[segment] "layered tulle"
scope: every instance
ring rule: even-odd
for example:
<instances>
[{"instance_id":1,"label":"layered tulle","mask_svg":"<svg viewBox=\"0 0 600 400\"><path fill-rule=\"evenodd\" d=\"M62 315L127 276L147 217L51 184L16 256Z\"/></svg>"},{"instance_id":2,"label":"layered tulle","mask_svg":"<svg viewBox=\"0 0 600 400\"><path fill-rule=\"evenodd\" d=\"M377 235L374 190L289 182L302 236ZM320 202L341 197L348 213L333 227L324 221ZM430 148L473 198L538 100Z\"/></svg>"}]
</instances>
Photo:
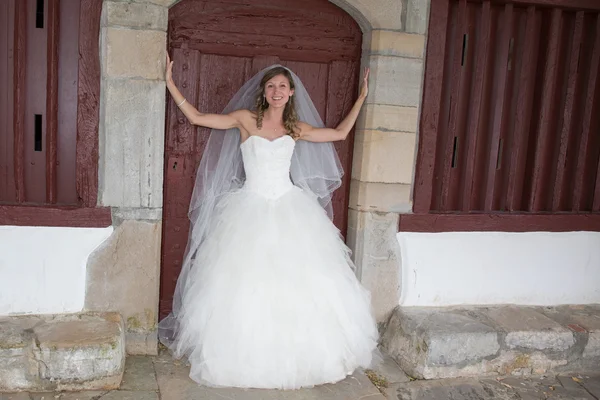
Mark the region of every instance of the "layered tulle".
<instances>
[{"instance_id":1,"label":"layered tulle","mask_svg":"<svg viewBox=\"0 0 600 400\"><path fill-rule=\"evenodd\" d=\"M257 137L251 137L241 145L246 175L244 187L224 195L212 213L208 236L197 250L189 272L179 277L178 286L182 293L180 306L160 324L161 340L179 357L187 357L191 365L191 378L206 385L258 388L298 388L339 381L359 367L367 367L372 364L377 338L376 326L370 310L370 295L359 283L353 272L348 249L318 200L292 184L289 174L295 143L290 136L271 141Z\"/></svg>"},{"instance_id":2,"label":"layered tulle","mask_svg":"<svg viewBox=\"0 0 600 400\"><path fill-rule=\"evenodd\" d=\"M377 338L376 326L370 310L370 295L358 282L352 270L348 251L337 230L318 203L293 185L286 193L275 199L266 198L263 194L245 188L227 195L218 206L210 236L200 249L185 287L181 311L178 317L179 331L171 347L176 356L186 356L190 362L192 379L207 385L264 388L297 388L339 381L359 367L367 367L371 364Z\"/></svg>"}]
</instances>

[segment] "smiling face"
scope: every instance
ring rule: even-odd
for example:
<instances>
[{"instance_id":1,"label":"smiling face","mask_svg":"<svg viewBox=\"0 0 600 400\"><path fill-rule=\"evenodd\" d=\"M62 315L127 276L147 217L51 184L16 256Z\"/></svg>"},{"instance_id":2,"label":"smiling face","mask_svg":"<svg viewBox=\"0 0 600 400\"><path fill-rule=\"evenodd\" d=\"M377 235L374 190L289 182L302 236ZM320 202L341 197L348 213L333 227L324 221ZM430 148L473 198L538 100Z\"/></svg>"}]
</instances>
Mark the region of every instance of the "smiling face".
<instances>
[{"instance_id":1,"label":"smiling face","mask_svg":"<svg viewBox=\"0 0 600 400\"><path fill-rule=\"evenodd\" d=\"M265 111L272 107L279 109L283 111L283 123L286 130L290 135L296 135L298 129L297 124L299 119L296 110L294 90L295 92L295 86L292 74L289 70L281 66L276 66L267 70L261 80L258 92L257 91L255 100L256 120L256 125L259 130L262 128L262 124Z\"/></svg>"},{"instance_id":2,"label":"smiling face","mask_svg":"<svg viewBox=\"0 0 600 400\"><path fill-rule=\"evenodd\" d=\"M279 74L270 79L265 83L264 90L265 97L269 105L269 106L277 108L284 107L287 102L294 91L290 86L290 82L287 77L282 74Z\"/></svg>"},{"instance_id":3,"label":"smiling face","mask_svg":"<svg viewBox=\"0 0 600 400\"><path fill-rule=\"evenodd\" d=\"M290 98L293 95L295 87L290 71L282 66L278 66L268 70L261 80L260 87L260 96L257 100L257 105L261 103L263 104L262 108L265 109L272 106L276 108L285 107L287 103L291 103Z\"/></svg>"}]
</instances>

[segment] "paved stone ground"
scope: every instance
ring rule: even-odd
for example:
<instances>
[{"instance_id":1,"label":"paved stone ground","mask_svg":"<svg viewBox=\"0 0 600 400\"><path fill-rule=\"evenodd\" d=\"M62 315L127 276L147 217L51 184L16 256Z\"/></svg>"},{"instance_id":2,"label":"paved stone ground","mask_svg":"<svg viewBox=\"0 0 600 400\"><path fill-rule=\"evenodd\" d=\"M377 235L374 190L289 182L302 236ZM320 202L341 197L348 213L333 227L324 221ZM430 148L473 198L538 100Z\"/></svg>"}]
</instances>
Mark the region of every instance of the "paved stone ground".
<instances>
[{"instance_id":1,"label":"paved stone ground","mask_svg":"<svg viewBox=\"0 0 600 400\"><path fill-rule=\"evenodd\" d=\"M123 381L119 390L113 391L104 391L60 393L0 393L0 400L198 400L360 400L385 400L385 398L364 373L357 373L343 381L333 385L324 385L310 389L291 391L269 390L248 390L227 388L217 389L199 386L189 378L189 367L172 360L166 351L157 357L128 356Z\"/></svg>"},{"instance_id":2,"label":"paved stone ground","mask_svg":"<svg viewBox=\"0 0 600 400\"><path fill-rule=\"evenodd\" d=\"M414 380L410 378L401 370L393 359L388 357L376 372L376 378L368 372L371 378L378 386L387 399L392 400L537 400L600 400L600 365L595 368L596 372L588 374L552 375L541 377L485 377L445 379L437 380Z\"/></svg>"},{"instance_id":3,"label":"paved stone ground","mask_svg":"<svg viewBox=\"0 0 600 400\"><path fill-rule=\"evenodd\" d=\"M553 377L533 378L520 378L516 377L498 378L463 378L427 381L417 381L392 385L386 389L386 396L390 399L397 400L489 400L493 399L500 400L543 400L547 399L564 400L598 400L600 396L600 374L594 375L569 375Z\"/></svg>"},{"instance_id":4,"label":"paved stone ground","mask_svg":"<svg viewBox=\"0 0 600 400\"><path fill-rule=\"evenodd\" d=\"M61 393L0 393L0 400L206 400L424 400L543 400L547 399L564 400L600 400L600 370L594 374L581 374L535 378L508 377L504 378L466 378L426 381L412 380L404 374L393 359L387 357L384 362L376 371L358 372L351 377L334 385L325 385L314 388L294 391L223 389L216 389L199 386L188 377L189 368L181 363L174 362L166 352L156 357L128 356L125 373L120 390Z\"/></svg>"}]
</instances>

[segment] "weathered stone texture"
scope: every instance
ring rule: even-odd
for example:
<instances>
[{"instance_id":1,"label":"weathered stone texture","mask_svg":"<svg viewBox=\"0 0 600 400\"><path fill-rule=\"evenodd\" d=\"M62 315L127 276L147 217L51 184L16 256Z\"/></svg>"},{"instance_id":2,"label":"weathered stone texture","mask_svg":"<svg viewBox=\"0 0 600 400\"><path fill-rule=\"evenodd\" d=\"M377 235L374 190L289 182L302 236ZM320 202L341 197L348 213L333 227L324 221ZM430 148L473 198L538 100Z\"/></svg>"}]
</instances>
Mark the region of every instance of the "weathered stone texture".
<instances>
[{"instance_id":1,"label":"weathered stone texture","mask_svg":"<svg viewBox=\"0 0 600 400\"><path fill-rule=\"evenodd\" d=\"M421 94L423 75L423 68L424 64L421 59L398 57L380 56L371 56L370 64L372 72L371 83L369 89L369 103L401 106L408 107L418 107L421 102Z\"/></svg>"},{"instance_id":2,"label":"weathered stone texture","mask_svg":"<svg viewBox=\"0 0 600 400\"><path fill-rule=\"evenodd\" d=\"M395 311L390 320L383 337L383 343L387 351L398 361L400 365L409 375L427 379L437 378L436 371L443 370L456 365L464 365L482 360L495 355L500 349L497 333L490 327L472 318L461 314L428 310L419 308L400 308Z\"/></svg>"},{"instance_id":3,"label":"weathered stone texture","mask_svg":"<svg viewBox=\"0 0 600 400\"><path fill-rule=\"evenodd\" d=\"M189 399L216 400L230 399L241 400L348 400L352 399L373 400L386 400L383 396L369 380L362 371L357 371L352 375L338 383L319 385L315 387L297 390L270 390L227 388L213 388L197 384L189 378L190 368L182 363L173 363L170 358L163 361L157 360L155 367L160 392L162 400L185 400Z\"/></svg>"},{"instance_id":4,"label":"weathered stone texture","mask_svg":"<svg viewBox=\"0 0 600 400\"><path fill-rule=\"evenodd\" d=\"M409 382L395 385L394 391L388 393L388 399L393 400L523 400L565 399L574 400L594 400L598 398L597 388L600 387L600 376L595 375L589 376L572 376L566 376L533 378L502 377L497 379L485 378L463 378L442 380Z\"/></svg>"},{"instance_id":5,"label":"weathered stone texture","mask_svg":"<svg viewBox=\"0 0 600 400\"><path fill-rule=\"evenodd\" d=\"M412 210L411 195L411 185L400 183L389 183L365 182L354 179L351 182L349 205L351 209L362 211L379 212L393 212L398 213L409 212Z\"/></svg>"},{"instance_id":6,"label":"weathered stone texture","mask_svg":"<svg viewBox=\"0 0 600 400\"><path fill-rule=\"evenodd\" d=\"M118 387L121 381L125 362L125 339L123 322L119 314L113 313L101 313L99 314L78 314L54 316L26 317L7 317L0 320L0 391L28 390L32 391L113 389Z\"/></svg>"},{"instance_id":7,"label":"weathered stone texture","mask_svg":"<svg viewBox=\"0 0 600 400\"><path fill-rule=\"evenodd\" d=\"M391 132L369 130L356 132L355 137L355 150L352 173L353 178L366 182L394 183L411 184L413 177L413 168L415 160L416 134L407 132Z\"/></svg>"},{"instance_id":8,"label":"weathered stone texture","mask_svg":"<svg viewBox=\"0 0 600 400\"><path fill-rule=\"evenodd\" d=\"M409 33L426 34L429 22L429 11L431 0L408 0L407 5L405 27L405 32Z\"/></svg>"},{"instance_id":9,"label":"weathered stone texture","mask_svg":"<svg viewBox=\"0 0 600 400\"><path fill-rule=\"evenodd\" d=\"M135 0L136 2L141 3L155 4L158 5L165 7L170 7L176 3L181 0Z\"/></svg>"},{"instance_id":10,"label":"weathered stone texture","mask_svg":"<svg viewBox=\"0 0 600 400\"><path fill-rule=\"evenodd\" d=\"M398 303L400 282L399 274L401 261L398 244L395 238L398 224L398 215L393 213L359 212L350 209L349 218L349 229L348 244L354 252L353 257L357 267L357 275L362 284L371 291L371 299L375 317L378 322L383 322Z\"/></svg>"},{"instance_id":11,"label":"weathered stone texture","mask_svg":"<svg viewBox=\"0 0 600 400\"><path fill-rule=\"evenodd\" d=\"M112 208L111 213L112 215L113 225L120 225L124 221L129 220L133 220L151 222L157 222L162 220L162 208Z\"/></svg>"},{"instance_id":12,"label":"weathered stone texture","mask_svg":"<svg viewBox=\"0 0 600 400\"><path fill-rule=\"evenodd\" d=\"M140 29L155 30L166 31L168 22L168 10L164 7L153 4L122 2L104 1L104 7L102 15L102 26L115 26L130 27Z\"/></svg>"},{"instance_id":13,"label":"weathered stone texture","mask_svg":"<svg viewBox=\"0 0 600 400\"><path fill-rule=\"evenodd\" d=\"M128 356L126 361L123 379L120 389L122 390L135 391L154 391L158 390L158 386L154 369L153 358L145 356Z\"/></svg>"},{"instance_id":14,"label":"weathered stone texture","mask_svg":"<svg viewBox=\"0 0 600 400\"><path fill-rule=\"evenodd\" d=\"M575 341L572 332L558 323L530 308L514 307L509 306L491 309L486 313L507 332L505 341L509 349L524 348L538 350L563 351L574 345Z\"/></svg>"},{"instance_id":15,"label":"weathered stone texture","mask_svg":"<svg viewBox=\"0 0 600 400\"><path fill-rule=\"evenodd\" d=\"M357 122L357 126L365 130L391 131L400 132L416 132L418 125L418 107L407 107L390 105L370 104L365 104Z\"/></svg>"},{"instance_id":16,"label":"weathered stone texture","mask_svg":"<svg viewBox=\"0 0 600 400\"><path fill-rule=\"evenodd\" d=\"M424 55L425 47L425 35L411 34L396 31L378 30L373 30L371 34L370 47L371 55L376 55L391 56L411 58L422 59Z\"/></svg>"},{"instance_id":17,"label":"weathered stone texture","mask_svg":"<svg viewBox=\"0 0 600 400\"><path fill-rule=\"evenodd\" d=\"M31 388L33 383L38 379L39 373L39 367L38 362L33 355L33 350L36 346L34 334L31 331L32 327L41 322L41 320L29 317L15 318L7 318L5 317L0 320L0 391L7 390L19 390Z\"/></svg>"},{"instance_id":18,"label":"weathered stone texture","mask_svg":"<svg viewBox=\"0 0 600 400\"><path fill-rule=\"evenodd\" d=\"M103 75L112 78L137 78L157 80L164 79L166 59L166 54L164 49L166 41L166 32L157 31L106 27L103 30Z\"/></svg>"},{"instance_id":19,"label":"weathered stone texture","mask_svg":"<svg viewBox=\"0 0 600 400\"><path fill-rule=\"evenodd\" d=\"M104 113L112 117L101 120L99 140L101 160L99 175L99 196L101 205L124 208L162 208L165 106L164 83L144 80L105 80L102 98Z\"/></svg>"},{"instance_id":20,"label":"weathered stone texture","mask_svg":"<svg viewBox=\"0 0 600 400\"><path fill-rule=\"evenodd\" d=\"M399 0L329 0L333 3L337 5L351 15L359 24L364 32L369 29L381 29L400 30L403 28L402 23L402 12L403 2Z\"/></svg>"},{"instance_id":21,"label":"weathered stone texture","mask_svg":"<svg viewBox=\"0 0 600 400\"><path fill-rule=\"evenodd\" d=\"M417 307L399 308L392 314L382 338L383 345L405 370L410 375L421 378L430 379L464 377L479 375L540 375L553 372L578 371L600 365L600 355L595 328L600 311L593 306L583 306L581 312L573 314L573 309L506 306L491 307L422 308Z\"/></svg>"},{"instance_id":22,"label":"weathered stone texture","mask_svg":"<svg viewBox=\"0 0 600 400\"><path fill-rule=\"evenodd\" d=\"M87 268L88 274L85 306L87 310L102 311L119 311L125 320L127 336L127 350L129 354L156 354L157 344L156 332L158 315L159 278L160 276L161 222L149 222L126 220L119 225L107 242L90 256Z\"/></svg>"}]
</instances>

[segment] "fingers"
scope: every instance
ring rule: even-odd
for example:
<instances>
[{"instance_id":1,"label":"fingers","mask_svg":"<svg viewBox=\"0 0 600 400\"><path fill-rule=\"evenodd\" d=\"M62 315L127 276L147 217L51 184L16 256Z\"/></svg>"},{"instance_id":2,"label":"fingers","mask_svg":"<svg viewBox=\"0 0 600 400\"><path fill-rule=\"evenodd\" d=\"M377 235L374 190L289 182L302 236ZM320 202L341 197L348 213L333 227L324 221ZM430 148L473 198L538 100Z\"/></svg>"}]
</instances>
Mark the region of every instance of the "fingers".
<instances>
[{"instance_id":1,"label":"fingers","mask_svg":"<svg viewBox=\"0 0 600 400\"><path fill-rule=\"evenodd\" d=\"M171 61L169 56L168 51L166 57L167 62L166 67L167 71L171 71L174 63L174 61Z\"/></svg>"},{"instance_id":2,"label":"fingers","mask_svg":"<svg viewBox=\"0 0 600 400\"><path fill-rule=\"evenodd\" d=\"M361 95L366 97L368 92L368 79L370 71L370 70L367 66L364 70L364 76L361 91Z\"/></svg>"},{"instance_id":3,"label":"fingers","mask_svg":"<svg viewBox=\"0 0 600 400\"><path fill-rule=\"evenodd\" d=\"M168 53L167 51L166 59L167 63L166 64L166 68L165 77L167 81L171 79L172 75L172 69L174 62L170 60L170 58Z\"/></svg>"}]
</instances>

